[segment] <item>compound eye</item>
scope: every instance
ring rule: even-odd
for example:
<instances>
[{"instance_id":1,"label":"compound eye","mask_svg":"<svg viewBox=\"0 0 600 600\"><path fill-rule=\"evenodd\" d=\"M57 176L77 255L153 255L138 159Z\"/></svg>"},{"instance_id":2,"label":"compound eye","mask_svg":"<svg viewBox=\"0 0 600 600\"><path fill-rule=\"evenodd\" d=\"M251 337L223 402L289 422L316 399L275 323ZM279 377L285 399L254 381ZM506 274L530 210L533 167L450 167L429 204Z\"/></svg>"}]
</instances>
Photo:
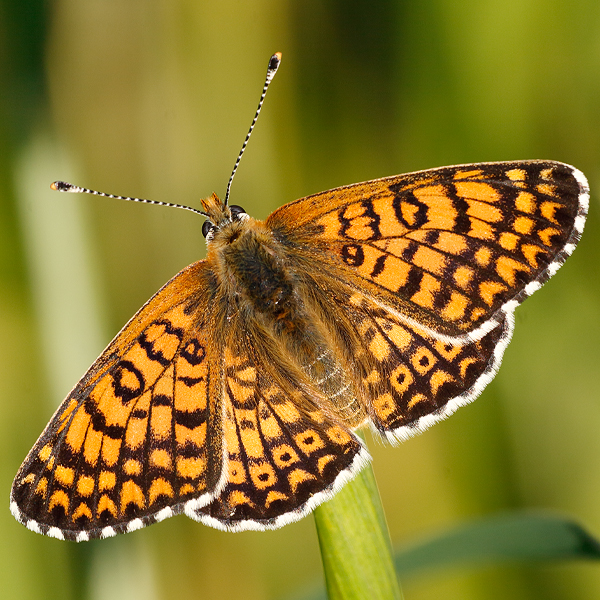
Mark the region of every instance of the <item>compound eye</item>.
<instances>
[{"instance_id":1,"label":"compound eye","mask_svg":"<svg viewBox=\"0 0 600 600\"><path fill-rule=\"evenodd\" d=\"M203 223L202 228L202 235L203 235L205 239L209 233L214 227L213 223L209 220L207 220Z\"/></svg>"},{"instance_id":2,"label":"compound eye","mask_svg":"<svg viewBox=\"0 0 600 600\"><path fill-rule=\"evenodd\" d=\"M241 214L246 214L246 212L241 206L235 205L230 205L229 208L231 212L234 219L238 219Z\"/></svg>"}]
</instances>

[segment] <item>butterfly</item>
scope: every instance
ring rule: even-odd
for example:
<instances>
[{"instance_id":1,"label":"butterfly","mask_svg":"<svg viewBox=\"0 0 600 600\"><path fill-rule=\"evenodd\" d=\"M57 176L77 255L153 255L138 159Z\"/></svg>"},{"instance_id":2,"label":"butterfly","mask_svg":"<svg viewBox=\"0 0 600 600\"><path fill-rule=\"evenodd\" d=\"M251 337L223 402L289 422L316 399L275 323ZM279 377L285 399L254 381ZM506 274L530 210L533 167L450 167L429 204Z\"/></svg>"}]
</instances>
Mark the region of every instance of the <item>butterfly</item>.
<instances>
[{"instance_id":1,"label":"butterfly","mask_svg":"<svg viewBox=\"0 0 600 600\"><path fill-rule=\"evenodd\" d=\"M129 532L179 513L216 528L232 531L274 529L299 519L333 495L371 459L356 429L366 425L393 444L421 431L475 399L495 375L513 331L515 307L553 275L573 251L583 231L589 200L588 184L582 172L561 162L532 160L449 166L349 185L299 199L276 210L264 221L255 220L240 207L228 204L230 180L224 202L214 194L201 202L208 256L184 269L155 294L122 329L60 406L17 473L11 495L11 513L31 530L61 539L81 541ZM273 55L254 126L270 79L282 55ZM57 181L55 190L92 192Z\"/></svg>"}]
</instances>

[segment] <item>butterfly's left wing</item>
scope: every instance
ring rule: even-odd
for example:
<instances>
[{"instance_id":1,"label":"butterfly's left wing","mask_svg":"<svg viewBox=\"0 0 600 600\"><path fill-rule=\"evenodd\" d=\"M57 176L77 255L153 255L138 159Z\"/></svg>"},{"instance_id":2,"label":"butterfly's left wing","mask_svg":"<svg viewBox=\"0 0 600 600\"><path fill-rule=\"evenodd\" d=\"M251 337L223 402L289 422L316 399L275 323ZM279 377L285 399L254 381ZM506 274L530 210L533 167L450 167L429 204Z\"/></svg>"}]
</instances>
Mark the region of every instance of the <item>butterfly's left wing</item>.
<instances>
[{"instance_id":1,"label":"butterfly's left wing","mask_svg":"<svg viewBox=\"0 0 600 600\"><path fill-rule=\"evenodd\" d=\"M215 322L214 288L206 261L200 261L183 270L162 288L126 325L60 406L24 462L15 479L11 495L11 509L15 517L30 529L56 538L80 541L134 530L182 511L205 504L218 494L223 486L224 462L220 381L222 350L211 332L225 332L226 324Z\"/></svg>"},{"instance_id":2,"label":"butterfly's left wing","mask_svg":"<svg viewBox=\"0 0 600 600\"><path fill-rule=\"evenodd\" d=\"M228 471L225 487L220 495L209 504L186 512L188 516L216 528L230 531L274 529L298 520L332 496L365 465L369 458L366 448L345 422L331 411L329 404L296 361L288 356L277 346L267 342L252 318L245 321L245 327L235 321L238 316L232 316L232 331L236 334L227 343L225 351L225 377L223 391L225 415L223 428L228 456Z\"/></svg>"},{"instance_id":3,"label":"butterfly's left wing","mask_svg":"<svg viewBox=\"0 0 600 600\"><path fill-rule=\"evenodd\" d=\"M296 247L296 251L310 253L310 260L331 273L335 261L341 270L336 276L371 295L377 302L407 319L449 338L465 336L475 340L502 323L508 313L552 276L573 250L583 230L589 202L589 189L584 175L574 167L553 161L521 161L501 163L484 163L440 168L386 178L339 188L304 198L277 209L266 222L283 242Z\"/></svg>"}]
</instances>

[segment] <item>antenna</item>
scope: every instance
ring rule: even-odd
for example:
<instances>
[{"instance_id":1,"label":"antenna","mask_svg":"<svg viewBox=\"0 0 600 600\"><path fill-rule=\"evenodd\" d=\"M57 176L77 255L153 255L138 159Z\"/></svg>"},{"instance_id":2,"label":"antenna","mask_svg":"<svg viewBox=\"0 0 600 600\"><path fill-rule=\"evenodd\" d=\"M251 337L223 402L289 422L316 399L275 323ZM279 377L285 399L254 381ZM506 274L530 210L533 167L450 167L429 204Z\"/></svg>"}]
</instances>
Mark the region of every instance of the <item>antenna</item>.
<instances>
[{"instance_id":1,"label":"antenna","mask_svg":"<svg viewBox=\"0 0 600 600\"><path fill-rule=\"evenodd\" d=\"M270 58L266 77L262 92L256 112L239 154L236 161L228 183L224 203L225 207L228 203L228 200L230 193L231 184L251 135L256 123L261 110L269 86L280 64L282 56L281 52L277 52Z\"/></svg>"},{"instance_id":2,"label":"antenna","mask_svg":"<svg viewBox=\"0 0 600 600\"><path fill-rule=\"evenodd\" d=\"M164 206L178 208L190 211L196 214L208 217L206 213L188 206L166 202L150 200L141 198L131 197L109 194L82 187L78 186L62 181L55 181L50 186L52 190L63 192L76 193L85 193L105 197L122 200L138 202L161 206Z\"/></svg>"},{"instance_id":3,"label":"antenna","mask_svg":"<svg viewBox=\"0 0 600 600\"><path fill-rule=\"evenodd\" d=\"M208 214L204 212L185 205L133 197L109 194L78 186L62 181L54 181L50 187L56 191L74 193L85 193L110 198L156 205L183 209L210 218ZM256 112L237 159L228 183L225 199L223 205L227 206L232 181L258 118L269 86L280 64L282 55L279 51L270 58L265 82Z\"/></svg>"}]
</instances>

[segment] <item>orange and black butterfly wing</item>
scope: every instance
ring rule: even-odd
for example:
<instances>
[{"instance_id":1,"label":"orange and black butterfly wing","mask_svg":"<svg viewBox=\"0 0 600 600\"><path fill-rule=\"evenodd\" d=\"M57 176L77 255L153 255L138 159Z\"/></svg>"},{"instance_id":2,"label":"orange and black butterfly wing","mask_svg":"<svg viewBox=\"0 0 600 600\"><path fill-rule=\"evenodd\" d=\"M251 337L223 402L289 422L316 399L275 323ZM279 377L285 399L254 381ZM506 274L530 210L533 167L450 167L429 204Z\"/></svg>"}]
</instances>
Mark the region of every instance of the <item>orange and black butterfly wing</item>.
<instances>
[{"instance_id":1,"label":"orange and black butterfly wing","mask_svg":"<svg viewBox=\"0 0 600 600\"><path fill-rule=\"evenodd\" d=\"M358 396L365 399L366 410L373 428L390 442L400 441L423 431L436 422L450 415L460 407L475 399L495 375L500 365L504 351L512 336L514 321L512 313L508 314L501 323L477 340L462 340L442 339L427 329L401 318L374 302L372 298L356 292L340 303L339 310L345 314L348 322L354 323L362 348L348 368L360 373L356 386L363 392Z\"/></svg>"},{"instance_id":2,"label":"orange and black butterfly wing","mask_svg":"<svg viewBox=\"0 0 600 600\"><path fill-rule=\"evenodd\" d=\"M524 298L538 289L560 266L573 250L583 230L589 202L589 189L584 175L572 166L550 161L501 162L447 167L381 179L340 188L298 200L275 211L267 220L268 225L290 243L302 247L309 238L321 246L320 260L329 263L332 254L345 269L344 277L355 287L371 294L380 303L406 318L447 337L480 337L502 322Z\"/></svg>"},{"instance_id":3,"label":"orange and black butterfly wing","mask_svg":"<svg viewBox=\"0 0 600 600\"><path fill-rule=\"evenodd\" d=\"M220 367L221 350L209 335L214 328L210 307L214 288L205 262L201 261L185 269L164 286L126 325L58 409L16 476L11 495L11 510L17 519L32 530L62 539L83 540L134 530L187 509L208 503L222 488L224 456L221 422Z\"/></svg>"},{"instance_id":4,"label":"orange and black butterfly wing","mask_svg":"<svg viewBox=\"0 0 600 600\"><path fill-rule=\"evenodd\" d=\"M328 409L327 402L299 367L295 356L289 363L279 347L264 343L256 332L255 323L251 320L243 324L239 322L231 328L237 334L227 342L225 353L224 401L225 413L223 428L228 456L228 471L223 492L209 504L185 513L191 517L213 527L230 531L274 529L298 520L333 495L371 459L364 445L348 427Z\"/></svg>"},{"instance_id":5,"label":"orange and black butterfly wing","mask_svg":"<svg viewBox=\"0 0 600 600\"><path fill-rule=\"evenodd\" d=\"M275 211L266 221L279 237L316 266L313 286L328 289L328 300L336 305L334 313L346 316L329 327L347 328L333 338L360 340L355 349L356 358L344 367L356 373L356 385L374 428L392 441L418 432L475 398L493 377L512 334L515 307L544 283L572 252L583 230L589 199L588 183L579 171L561 163L542 161L487 163L442 168L372 181L340 188L298 200ZM297 271L304 273L302 263L296 264ZM354 324L355 331L348 332L348 324Z\"/></svg>"}]
</instances>

